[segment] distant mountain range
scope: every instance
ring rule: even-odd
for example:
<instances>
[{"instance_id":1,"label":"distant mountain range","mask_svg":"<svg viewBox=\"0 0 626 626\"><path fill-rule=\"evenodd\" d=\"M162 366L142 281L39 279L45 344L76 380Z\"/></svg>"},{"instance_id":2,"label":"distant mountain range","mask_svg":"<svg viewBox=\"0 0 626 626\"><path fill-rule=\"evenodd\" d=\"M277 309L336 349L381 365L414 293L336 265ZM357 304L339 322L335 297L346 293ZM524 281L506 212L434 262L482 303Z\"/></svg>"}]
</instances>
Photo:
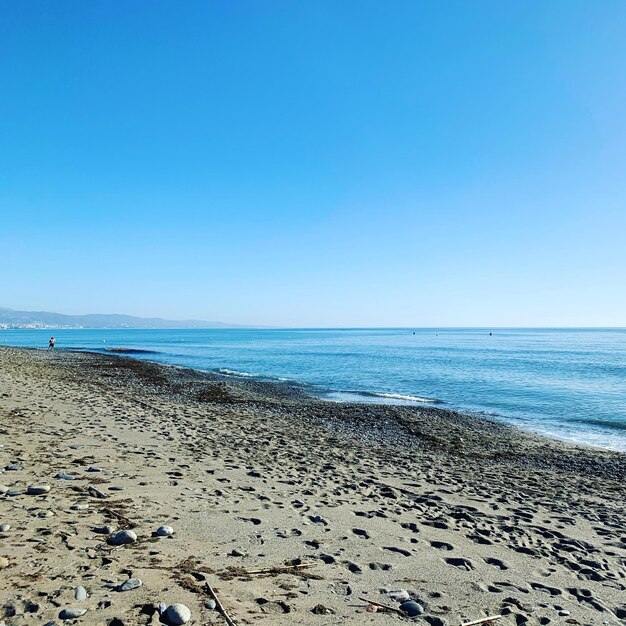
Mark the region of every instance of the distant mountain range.
<instances>
[{"instance_id":1,"label":"distant mountain range","mask_svg":"<svg viewBox=\"0 0 626 626\"><path fill-rule=\"evenodd\" d=\"M178 329L201 328L235 328L240 326L218 322L213 322L197 320L170 320L159 318L144 318L119 314L102 314L68 315L58 313L44 312L21 311L4 308L0 308L0 328L138 328Z\"/></svg>"}]
</instances>

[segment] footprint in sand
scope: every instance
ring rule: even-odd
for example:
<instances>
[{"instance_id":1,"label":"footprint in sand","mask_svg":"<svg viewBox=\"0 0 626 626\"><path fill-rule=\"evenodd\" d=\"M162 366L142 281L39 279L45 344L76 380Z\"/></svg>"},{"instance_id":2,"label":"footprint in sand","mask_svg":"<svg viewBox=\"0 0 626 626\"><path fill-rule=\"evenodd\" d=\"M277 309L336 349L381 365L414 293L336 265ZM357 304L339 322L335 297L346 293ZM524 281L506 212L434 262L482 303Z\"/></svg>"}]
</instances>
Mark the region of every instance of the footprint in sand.
<instances>
[{"instance_id":1,"label":"footprint in sand","mask_svg":"<svg viewBox=\"0 0 626 626\"><path fill-rule=\"evenodd\" d=\"M495 558L488 557L483 559L487 564L491 565L500 569L501 570L505 570L509 569L509 566L503 561L499 559Z\"/></svg>"},{"instance_id":2,"label":"footprint in sand","mask_svg":"<svg viewBox=\"0 0 626 626\"><path fill-rule=\"evenodd\" d=\"M444 559L447 564L454 566L460 569L463 569L467 571L471 571L474 570L474 566L472 562L468 559L460 557L453 557Z\"/></svg>"}]
</instances>

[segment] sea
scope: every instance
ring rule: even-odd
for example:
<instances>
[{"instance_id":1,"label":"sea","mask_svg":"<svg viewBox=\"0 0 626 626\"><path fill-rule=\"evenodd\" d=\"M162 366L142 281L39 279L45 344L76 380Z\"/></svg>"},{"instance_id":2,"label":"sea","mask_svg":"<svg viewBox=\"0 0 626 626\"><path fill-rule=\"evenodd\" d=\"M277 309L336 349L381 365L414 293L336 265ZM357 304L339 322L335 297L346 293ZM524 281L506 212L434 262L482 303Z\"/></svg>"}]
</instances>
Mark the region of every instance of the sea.
<instances>
[{"instance_id":1,"label":"sea","mask_svg":"<svg viewBox=\"0 0 626 626\"><path fill-rule=\"evenodd\" d=\"M468 329L464 328L316 329L227 329L160 330L156 329L16 329L0 330L0 344L46 349L50 335L55 335L57 350L84 350L126 355L130 357L220 373L238 379L254 379L302 385L310 393L329 401L376 403L443 407L507 422L527 430L563 440L626 452L626 329Z\"/></svg>"}]
</instances>

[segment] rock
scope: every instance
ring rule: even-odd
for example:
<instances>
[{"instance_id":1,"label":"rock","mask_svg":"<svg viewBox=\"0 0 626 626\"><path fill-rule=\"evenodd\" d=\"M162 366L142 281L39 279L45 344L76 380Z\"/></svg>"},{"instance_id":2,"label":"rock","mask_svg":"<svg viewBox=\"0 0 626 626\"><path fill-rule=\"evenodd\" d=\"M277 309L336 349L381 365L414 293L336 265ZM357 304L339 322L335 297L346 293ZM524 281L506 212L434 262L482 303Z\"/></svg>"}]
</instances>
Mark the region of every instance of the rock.
<instances>
[{"instance_id":1,"label":"rock","mask_svg":"<svg viewBox=\"0 0 626 626\"><path fill-rule=\"evenodd\" d=\"M228 555L234 557L246 557L249 555L248 554L244 552L237 549L233 549Z\"/></svg>"},{"instance_id":2,"label":"rock","mask_svg":"<svg viewBox=\"0 0 626 626\"><path fill-rule=\"evenodd\" d=\"M57 473L54 478L60 480L75 480L75 476L65 473Z\"/></svg>"},{"instance_id":3,"label":"rock","mask_svg":"<svg viewBox=\"0 0 626 626\"><path fill-rule=\"evenodd\" d=\"M318 604L312 608L311 612L317 615L328 615L333 614L336 612L334 610L327 607L321 604Z\"/></svg>"},{"instance_id":4,"label":"rock","mask_svg":"<svg viewBox=\"0 0 626 626\"><path fill-rule=\"evenodd\" d=\"M400 610L404 612L409 616L418 616L424 613L424 608L418 603L414 601L410 600L402 603L400 606Z\"/></svg>"},{"instance_id":5,"label":"rock","mask_svg":"<svg viewBox=\"0 0 626 626\"><path fill-rule=\"evenodd\" d=\"M388 596L394 600L398 602L403 603L410 600L410 596L408 592L404 589L398 589L400 590L395 590L388 592Z\"/></svg>"},{"instance_id":6,"label":"rock","mask_svg":"<svg viewBox=\"0 0 626 626\"><path fill-rule=\"evenodd\" d=\"M204 607L210 610L214 610L216 608L216 604L215 600L211 599L210 599L206 601L205 600Z\"/></svg>"},{"instance_id":7,"label":"rock","mask_svg":"<svg viewBox=\"0 0 626 626\"><path fill-rule=\"evenodd\" d=\"M7 532L9 529L10 531L11 525L6 523L0 525L0 532Z\"/></svg>"},{"instance_id":8,"label":"rock","mask_svg":"<svg viewBox=\"0 0 626 626\"><path fill-rule=\"evenodd\" d=\"M130 578L126 580L121 584L117 588L117 590L122 592L131 590L135 589L139 587L143 584L141 580L137 578Z\"/></svg>"},{"instance_id":9,"label":"rock","mask_svg":"<svg viewBox=\"0 0 626 626\"><path fill-rule=\"evenodd\" d=\"M111 534L115 531L115 527L109 525L105 525L100 527L95 527L91 530L99 534L106 534L110 535Z\"/></svg>"},{"instance_id":10,"label":"rock","mask_svg":"<svg viewBox=\"0 0 626 626\"><path fill-rule=\"evenodd\" d=\"M29 485L26 492L30 495L40 495L48 493L50 490L50 485Z\"/></svg>"},{"instance_id":11,"label":"rock","mask_svg":"<svg viewBox=\"0 0 626 626\"><path fill-rule=\"evenodd\" d=\"M4 469L7 471L20 471L22 470L22 466L18 464L14 463L11 464L7 465L6 465Z\"/></svg>"},{"instance_id":12,"label":"rock","mask_svg":"<svg viewBox=\"0 0 626 626\"><path fill-rule=\"evenodd\" d=\"M108 539L108 543L114 545L121 545L133 543L137 540L137 535L131 530L124 530L120 531Z\"/></svg>"},{"instance_id":13,"label":"rock","mask_svg":"<svg viewBox=\"0 0 626 626\"><path fill-rule=\"evenodd\" d=\"M85 510L89 509L89 504L75 504L70 507L70 509L76 511Z\"/></svg>"},{"instance_id":14,"label":"rock","mask_svg":"<svg viewBox=\"0 0 626 626\"><path fill-rule=\"evenodd\" d=\"M5 557L0 557L0 569L4 569L8 567L9 566L9 562L7 558Z\"/></svg>"},{"instance_id":15,"label":"rock","mask_svg":"<svg viewBox=\"0 0 626 626\"><path fill-rule=\"evenodd\" d=\"M24 490L20 489L11 489L5 494L10 497L15 497L23 495L25 493Z\"/></svg>"},{"instance_id":16,"label":"rock","mask_svg":"<svg viewBox=\"0 0 626 626\"><path fill-rule=\"evenodd\" d=\"M163 525L158 528L155 532L155 536L163 537L164 536L169 536L173 534L174 533L174 529L170 526L166 525Z\"/></svg>"},{"instance_id":17,"label":"rock","mask_svg":"<svg viewBox=\"0 0 626 626\"><path fill-rule=\"evenodd\" d=\"M54 516L56 514L51 510L41 510L37 512L37 516L41 518L46 518Z\"/></svg>"},{"instance_id":18,"label":"rock","mask_svg":"<svg viewBox=\"0 0 626 626\"><path fill-rule=\"evenodd\" d=\"M66 620L75 619L84 615L87 611L87 609L77 608L67 608L62 610L59 614L59 619Z\"/></svg>"},{"instance_id":19,"label":"rock","mask_svg":"<svg viewBox=\"0 0 626 626\"><path fill-rule=\"evenodd\" d=\"M102 472L103 470L103 469L97 466L89 466L86 471L89 472Z\"/></svg>"},{"instance_id":20,"label":"rock","mask_svg":"<svg viewBox=\"0 0 626 626\"><path fill-rule=\"evenodd\" d=\"M119 486L111 486L107 488L111 491L121 491L125 490L125 487Z\"/></svg>"},{"instance_id":21,"label":"rock","mask_svg":"<svg viewBox=\"0 0 626 626\"><path fill-rule=\"evenodd\" d=\"M4 485L0 485L0 495L2 495L6 494L9 490L9 488L8 487Z\"/></svg>"},{"instance_id":22,"label":"rock","mask_svg":"<svg viewBox=\"0 0 626 626\"><path fill-rule=\"evenodd\" d=\"M566 610L560 610L558 613L559 616L566 617L570 615L570 611Z\"/></svg>"},{"instance_id":23,"label":"rock","mask_svg":"<svg viewBox=\"0 0 626 626\"><path fill-rule=\"evenodd\" d=\"M174 626L178 626L187 623L191 618L191 613L188 607L182 604L174 604L167 607L164 613L164 617L168 624Z\"/></svg>"},{"instance_id":24,"label":"rock","mask_svg":"<svg viewBox=\"0 0 626 626\"><path fill-rule=\"evenodd\" d=\"M74 592L74 596L75 600L79 601L83 601L87 599L88 595L86 590L83 586L79 586L75 588Z\"/></svg>"}]
</instances>

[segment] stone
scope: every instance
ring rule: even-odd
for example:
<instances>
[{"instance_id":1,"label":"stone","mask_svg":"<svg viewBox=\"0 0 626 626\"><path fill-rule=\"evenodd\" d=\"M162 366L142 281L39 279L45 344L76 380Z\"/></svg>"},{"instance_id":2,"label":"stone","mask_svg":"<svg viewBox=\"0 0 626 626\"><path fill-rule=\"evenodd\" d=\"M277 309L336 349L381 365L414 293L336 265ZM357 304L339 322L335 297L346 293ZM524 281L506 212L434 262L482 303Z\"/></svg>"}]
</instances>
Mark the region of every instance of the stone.
<instances>
[{"instance_id":1,"label":"stone","mask_svg":"<svg viewBox=\"0 0 626 626\"><path fill-rule=\"evenodd\" d=\"M59 619L66 620L75 619L84 615L87 611L87 609L77 608L67 608L62 610L59 614Z\"/></svg>"},{"instance_id":2,"label":"stone","mask_svg":"<svg viewBox=\"0 0 626 626\"><path fill-rule=\"evenodd\" d=\"M6 494L9 490L9 488L8 487L4 485L0 485L0 495L2 495Z\"/></svg>"},{"instance_id":3,"label":"stone","mask_svg":"<svg viewBox=\"0 0 626 626\"><path fill-rule=\"evenodd\" d=\"M137 540L137 535L131 530L124 530L120 531L108 539L108 543L115 545L121 545L133 543Z\"/></svg>"},{"instance_id":4,"label":"stone","mask_svg":"<svg viewBox=\"0 0 626 626\"><path fill-rule=\"evenodd\" d=\"M26 492L30 495L40 495L48 493L50 490L50 485L29 485Z\"/></svg>"},{"instance_id":5,"label":"stone","mask_svg":"<svg viewBox=\"0 0 626 626\"><path fill-rule=\"evenodd\" d=\"M4 569L8 567L9 566L9 562L7 558L5 557L0 557L0 569Z\"/></svg>"},{"instance_id":6,"label":"stone","mask_svg":"<svg viewBox=\"0 0 626 626\"><path fill-rule=\"evenodd\" d=\"M229 556L236 557L246 557L249 555L245 552L241 551L237 549L233 549L229 554Z\"/></svg>"},{"instance_id":7,"label":"stone","mask_svg":"<svg viewBox=\"0 0 626 626\"><path fill-rule=\"evenodd\" d=\"M65 473L57 473L54 478L60 480L75 480L75 476Z\"/></svg>"},{"instance_id":8,"label":"stone","mask_svg":"<svg viewBox=\"0 0 626 626\"><path fill-rule=\"evenodd\" d=\"M22 470L22 466L18 465L20 464L11 463L13 464L6 465L4 469L7 471L20 471Z\"/></svg>"},{"instance_id":9,"label":"stone","mask_svg":"<svg viewBox=\"0 0 626 626\"><path fill-rule=\"evenodd\" d=\"M11 526L10 524L5 523L0 525L0 532L6 532L10 530Z\"/></svg>"},{"instance_id":10,"label":"stone","mask_svg":"<svg viewBox=\"0 0 626 626\"><path fill-rule=\"evenodd\" d=\"M389 597L398 602L402 603L410 600L410 596L408 592L404 589L399 589L388 592Z\"/></svg>"},{"instance_id":11,"label":"stone","mask_svg":"<svg viewBox=\"0 0 626 626\"><path fill-rule=\"evenodd\" d=\"M86 471L89 472L102 472L103 470L103 469L97 466L89 466Z\"/></svg>"},{"instance_id":12,"label":"stone","mask_svg":"<svg viewBox=\"0 0 626 626\"><path fill-rule=\"evenodd\" d=\"M99 534L106 534L110 535L111 534L115 531L115 526L105 525L100 527L95 527L91 530Z\"/></svg>"},{"instance_id":13,"label":"stone","mask_svg":"<svg viewBox=\"0 0 626 626\"><path fill-rule=\"evenodd\" d=\"M167 525L162 525L164 526L160 526L155 532L155 535L160 537L173 535L172 534L174 533L174 529L172 527Z\"/></svg>"},{"instance_id":14,"label":"stone","mask_svg":"<svg viewBox=\"0 0 626 626\"><path fill-rule=\"evenodd\" d=\"M41 510L37 512L37 516L41 518L46 518L54 516L56 514L51 510Z\"/></svg>"},{"instance_id":15,"label":"stone","mask_svg":"<svg viewBox=\"0 0 626 626\"><path fill-rule=\"evenodd\" d=\"M75 600L79 601L83 601L87 599L88 595L86 590L83 586L79 586L75 588L74 592L74 596Z\"/></svg>"},{"instance_id":16,"label":"stone","mask_svg":"<svg viewBox=\"0 0 626 626\"><path fill-rule=\"evenodd\" d=\"M72 509L70 510L78 511L85 510L89 509L89 504L75 504L70 507Z\"/></svg>"},{"instance_id":17,"label":"stone","mask_svg":"<svg viewBox=\"0 0 626 626\"><path fill-rule=\"evenodd\" d=\"M141 580L137 578L129 578L117 587L117 590L121 592L129 591L135 589L139 587L143 584Z\"/></svg>"},{"instance_id":18,"label":"stone","mask_svg":"<svg viewBox=\"0 0 626 626\"><path fill-rule=\"evenodd\" d=\"M214 599L210 599L206 601L205 601L204 605L206 609L213 610L216 608L216 603Z\"/></svg>"},{"instance_id":19,"label":"stone","mask_svg":"<svg viewBox=\"0 0 626 626\"><path fill-rule=\"evenodd\" d=\"M424 608L418 603L414 601L410 600L402 603L400 606L400 610L404 612L409 616L413 617L414 616L418 616L424 613Z\"/></svg>"},{"instance_id":20,"label":"stone","mask_svg":"<svg viewBox=\"0 0 626 626\"><path fill-rule=\"evenodd\" d=\"M191 613L188 607L182 604L174 604L167 607L164 613L164 617L168 624L174 626L178 626L187 623L191 618Z\"/></svg>"},{"instance_id":21,"label":"stone","mask_svg":"<svg viewBox=\"0 0 626 626\"><path fill-rule=\"evenodd\" d=\"M10 497L15 497L23 495L25 493L24 490L20 489L11 489L5 494Z\"/></svg>"}]
</instances>

